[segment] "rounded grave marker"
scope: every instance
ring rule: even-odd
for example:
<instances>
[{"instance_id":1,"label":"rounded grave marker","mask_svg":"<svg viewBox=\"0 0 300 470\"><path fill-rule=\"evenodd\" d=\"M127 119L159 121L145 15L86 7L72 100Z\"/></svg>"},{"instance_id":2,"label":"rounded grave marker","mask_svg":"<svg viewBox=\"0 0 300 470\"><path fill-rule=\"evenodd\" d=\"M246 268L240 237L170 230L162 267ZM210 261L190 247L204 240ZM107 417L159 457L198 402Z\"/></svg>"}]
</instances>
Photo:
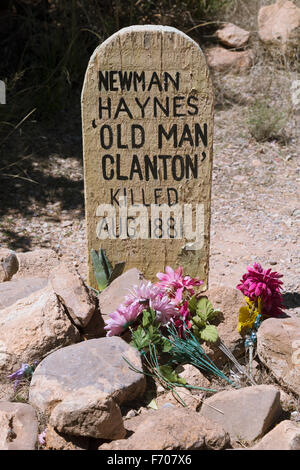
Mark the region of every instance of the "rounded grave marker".
<instances>
[{"instance_id":1,"label":"rounded grave marker","mask_svg":"<svg viewBox=\"0 0 300 470\"><path fill-rule=\"evenodd\" d=\"M144 273L145 277L154 281L157 273L163 270L168 265L174 268L181 265L187 274L200 277L207 286L208 271L213 133L213 91L204 55L197 43L177 29L163 26L132 26L121 30L109 38L96 49L88 64L82 92L82 112L86 215L89 261L88 283L97 288L90 256L90 250L103 248L112 265L122 261L126 261L126 270L135 267Z\"/></svg>"}]
</instances>

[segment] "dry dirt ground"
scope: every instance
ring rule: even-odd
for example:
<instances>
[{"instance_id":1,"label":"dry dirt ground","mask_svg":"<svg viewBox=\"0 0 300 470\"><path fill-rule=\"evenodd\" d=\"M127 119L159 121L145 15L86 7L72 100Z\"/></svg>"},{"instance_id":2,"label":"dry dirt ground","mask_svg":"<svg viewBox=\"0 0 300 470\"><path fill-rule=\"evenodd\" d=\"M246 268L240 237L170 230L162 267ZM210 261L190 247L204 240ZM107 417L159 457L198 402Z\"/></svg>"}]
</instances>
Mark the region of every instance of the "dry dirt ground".
<instances>
[{"instance_id":1,"label":"dry dirt ground","mask_svg":"<svg viewBox=\"0 0 300 470\"><path fill-rule=\"evenodd\" d=\"M299 130L300 112L291 107L291 83L298 78L296 73L285 68L277 69L260 61L247 73L240 75L222 75L214 77L215 101L216 105L212 196L210 274L210 285L219 284L235 287L248 265L256 261L283 274L284 288L291 312L300 316L300 269L299 246L300 204L300 162L298 153L300 140ZM63 256L72 259L82 276L86 277L85 231L83 192L83 177L80 126L80 112L78 108L72 117L66 115L66 121L43 132L34 130L35 150L28 153L17 142L25 139L24 135L16 135L16 164L2 170L7 176L0 190L1 203L0 244L20 251L45 247L52 248ZM249 108L256 99L267 99L274 110L278 108L288 115L287 125L278 138L262 143L257 142L250 134L246 122Z\"/></svg>"}]
</instances>

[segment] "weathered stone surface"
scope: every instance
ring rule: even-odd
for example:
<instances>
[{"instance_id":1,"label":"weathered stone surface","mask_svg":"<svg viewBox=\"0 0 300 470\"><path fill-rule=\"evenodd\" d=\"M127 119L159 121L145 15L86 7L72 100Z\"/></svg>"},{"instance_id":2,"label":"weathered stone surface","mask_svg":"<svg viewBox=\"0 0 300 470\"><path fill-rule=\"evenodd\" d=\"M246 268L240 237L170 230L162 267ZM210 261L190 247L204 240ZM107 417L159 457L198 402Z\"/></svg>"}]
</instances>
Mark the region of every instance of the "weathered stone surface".
<instances>
[{"instance_id":1,"label":"weathered stone surface","mask_svg":"<svg viewBox=\"0 0 300 470\"><path fill-rule=\"evenodd\" d=\"M290 390L300 396L300 318L285 318L281 319L269 318L263 322L258 331L257 340L257 349L260 360L270 369L276 378Z\"/></svg>"},{"instance_id":2,"label":"weathered stone surface","mask_svg":"<svg viewBox=\"0 0 300 470\"><path fill-rule=\"evenodd\" d=\"M97 307L91 319L87 325L87 326L81 329L83 337L87 340L101 337L106 336L107 331L103 329L105 325L104 320L98 308Z\"/></svg>"},{"instance_id":3,"label":"weathered stone surface","mask_svg":"<svg viewBox=\"0 0 300 470\"><path fill-rule=\"evenodd\" d=\"M116 402L106 393L100 391L96 392L94 386L81 389L69 394L62 402L55 407L51 415L50 424L58 431L65 434L97 438L110 439L120 439L124 438L126 434L120 409Z\"/></svg>"},{"instance_id":4,"label":"weathered stone surface","mask_svg":"<svg viewBox=\"0 0 300 470\"><path fill-rule=\"evenodd\" d=\"M218 287L213 287L206 291L205 294L215 309L221 312L215 324L217 325L219 336L228 349L232 352L234 356L238 358L244 350L244 343L242 338L238 332L238 318L239 310L244 304L244 298L242 294L239 290L223 286ZM228 358L224 354L217 346L211 345L210 346L206 345L205 349L207 353L216 364L220 366L228 362Z\"/></svg>"},{"instance_id":5,"label":"weathered stone surface","mask_svg":"<svg viewBox=\"0 0 300 470\"><path fill-rule=\"evenodd\" d=\"M35 450L38 434L38 424L35 411L30 405L22 403L0 402L0 450Z\"/></svg>"},{"instance_id":6,"label":"weathered stone surface","mask_svg":"<svg viewBox=\"0 0 300 470\"><path fill-rule=\"evenodd\" d=\"M99 450L201 450L205 449L214 450L218 450L223 449L230 444L229 434L224 431L222 427L201 416L197 412L183 408L170 408L159 410L155 412L147 414L132 436L127 439L118 440L108 444L104 444L99 447Z\"/></svg>"},{"instance_id":7,"label":"weathered stone surface","mask_svg":"<svg viewBox=\"0 0 300 470\"><path fill-rule=\"evenodd\" d=\"M48 450L88 450L89 446L89 438L85 437L73 436L68 436L68 435L56 432L54 428L48 424L46 432L45 441L45 449Z\"/></svg>"},{"instance_id":8,"label":"weathered stone surface","mask_svg":"<svg viewBox=\"0 0 300 470\"><path fill-rule=\"evenodd\" d=\"M61 349L46 357L38 366L33 375L30 386L29 401L35 406L44 412L50 413L59 403L68 398L68 395L78 393L88 387L90 391L94 390L96 401L100 391L110 395L118 404L133 400L145 392L145 377L130 370L127 364L122 357L124 357L140 370L142 368L140 354L119 337L104 338L93 339Z\"/></svg>"},{"instance_id":9,"label":"weathered stone surface","mask_svg":"<svg viewBox=\"0 0 300 470\"><path fill-rule=\"evenodd\" d=\"M182 408L182 401L189 409L196 410L200 407L203 393L202 394L198 391L197 395L192 393L191 391L186 389L182 387L175 387L174 391L165 393L161 395L156 398L156 402L159 409L164 408L164 405L169 404Z\"/></svg>"},{"instance_id":10,"label":"weathered stone surface","mask_svg":"<svg viewBox=\"0 0 300 470\"><path fill-rule=\"evenodd\" d=\"M254 64L255 56L253 51L249 49L245 51L233 51L220 47L212 47L206 51L206 56L209 67L214 71L219 72L227 72L238 73L247 72Z\"/></svg>"},{"instance_id":11,"label":"weathered stone surface","mask_svg":"<svg viewBox=\"0 0 300 470\"><path fill-rule=\"evenodd\" d=\"M17 301L24 298L37 291L46 287L48 282L46 278L32 277L34 278L28 278L13 280L4 283L0 283L0 310L14 304Z\"/></svg>"},{"instance_id":12,"label":"weathered stone surface","mask_svg":"<svg viewBox=\"0 0 300 470\"><path fill-rule=\"evenodd\" d=\"M91 58L86 72L82 94L83 143L85 170L85 192L88 250L103 248L113 266L119 261L125 261L127 268L135 267L141 270L147 279L155 281L157 272L163 271L166 265L175 266L182 265L186 274L199 276L207 284L209 253L213 123L213 91L204 55L196 42L174 28L163 26L142 25L125 28L110 37L96 49ZM123 225L121 235L118 227L114 226L114 210L119 221L119 203L130 217L128 231ZM194 225L197 212L197 230L192 234L192 223L184 212L184 204L192 205ZM163 217L154 213L150 205L164 205L168 213ZM92 264L89 258L88 284L96 288ZM178 212L175 217L169 206L177 203ZM174 217L175 229L170 229L171 217ZM179 224L184 215L185 221L182 231ZM159 227L160 217L163 221L163 232ZM109 206L109 214L102 213ZM126 73L127 84L122 83ZM128 206L123 205L125 195ZM151 234L149 228L149 219L152 225ZM109 102L110 110L104 107ZM189 166L192 161L193 173ZM177 215L182 211L182 217Z\"/></svg>"},{"instance_id":13,"label":"weathered stone surface","mask_svg":"<svg viewBox=\"0 0 300 470\"><path fill-rule=\"evenodd\" d=\"M55 293L58 297L60 301L65 307L76 325L80 327L86 327L95 312L96 301L91 292L89 292L83 281L75 269L63 262L52 270L49 276L50 283Z\"/></svg>"},{"instance_id":14,"label":"weathered stone surface","mask_svg":"<svg viewBox=\"0 0 300 470\"><path fill-rule=\"evenodd\" d=\"M184 365L179 365L175 370L178 375L182 378L186 380L187 384L199 387L208 388L210 388L210 382L201 372L201 371L194 366L190 364L186 364ZM194 393L198 393L196 389Z\"/></svg>"},{"instance_id":15,"label":"weathered stone surface","mask_svg":"<svg viewBox=\"0 0 300 470\"><path fill-rule=\"evenodd\" d=\"M15 252L9 249L5 248L0 248L0 282L9 281L18 270L19 266L18 260Z\"/></svg>"},{"instance_id":16,"label":"weathered stone surface","mask_svg":"<svg viewBox=\"0 0 300 470\"><path fill-rule=\"evenodd\" d=\"M265 435L259 443L249 449L250 450L300 450L300 423L296 423L291 421L285 420L280 423L273 429L269 433Z\"/></svg>"},{"instance_id":17,"label":"weathered stone surface","mask_svg":"<svg viewBox=\"0 0 300 470\"><path fill-rule=\"evenodd\" d=\"M48 278L49 274L53 268L59 264L59 258L55 251L50 249L38 249L38 250L20 253L17 253L16 252L19 264L19 271L15 274L14 279L18 279L32 277Z\"/></svg>"},{"instance_id":18,"label":"weathered stone surface","mask_svg":"<svg viewBox=\"0 0 300 470\"><path fill-rule=\"evenodd\" d=\"M276 422L279 418L282 412L280 401L280 393L275 387L267 385L258 385L234 390L219 392L211 397L204 401L199 415L206 417L219 424L228 432L233 440L240 439L250 443L256 439L263 436Z\"/></svg>"},{"instance_id":19,"label":"weathered stone surface","mask_svg":"<svg viewBox=\"0 0 300 470\"><path fill-rule=\"evenodd\" d=\"M294 55L295 51L299 50L300 38L300 8L295 5L292 1L278 0L275 4L262 7L259 11L258 16L258 31L260 39L266 44L272 48L274 52L279 51L284 54L290 55L290 54Z\"/></svg>"},{"instance_id":20,"label":"weathered stone surface","mask_svg":"<svg viewBox=\"0 0 300 470\"><path fill-rule=\"evenodd\" d=\"M130 289L135 285L139 286L143 283L147 282L144 278L141 272L137 268L133 268L128 270L116 279L103 291L102 291L98 297L99 301L99 308L104 321L108 319L109 314L115 311L124 300L126 295L130 294ZM106 331L103 333L106 334Z\"/></svg>"},{"instance_id":21,"label":"weathered stone surface","mask_svg":"<svg viewBox=\"0 0 300 470\"><path fill-rule=\"evenodd\" d=\"M216 35L217 37L223 45L235 48L239 48L245 46L249 40L250 34L249 32L231 23L229 23L224 25L224 27L216 31Z\"/></svg>"},{"instance_id":22,"label":"weathered stone surface","mask_svg":"<svg viewBox=\"0 0 300 470\"><path fill-rule=\"evenodd\" d=\"M58 347L62 347L74 343L80 339L79 333L76 328L69 320L52 289L46 287L45 289L35 292L29 296L16 302L15 304L0 311L0 375L6 376L20 367L22 362L32 364L35 360L40 361L44 355L52 351Z\"/></svg>"}]
</instances>

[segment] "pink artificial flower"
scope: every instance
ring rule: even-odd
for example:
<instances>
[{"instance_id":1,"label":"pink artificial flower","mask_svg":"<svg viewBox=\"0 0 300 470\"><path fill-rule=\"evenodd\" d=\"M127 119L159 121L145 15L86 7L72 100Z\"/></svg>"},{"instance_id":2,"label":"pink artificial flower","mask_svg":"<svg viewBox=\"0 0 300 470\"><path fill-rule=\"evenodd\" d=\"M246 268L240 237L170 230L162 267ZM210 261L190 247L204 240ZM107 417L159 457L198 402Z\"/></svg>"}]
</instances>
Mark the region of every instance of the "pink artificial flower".
<instances>
[{"instance_id":1,"label":"pink artificial flower","mask_svg":"<svg viewBox=\"0 0 300 470\"><path fill-rule=\"evenodd\" d=\"M263 304L263 312L261 313L271 316L278 316L283 313L281 309L283 308L281 291L283 282L278 279L284 276L276 272L271 272L272 269L264 270L260 264L254 263L253 267L249 266L247 268L248 272L244 274L240 282L242 282L236 286L244 295L250 298L250 300L254 300L258 297L261 297Z\"/></svg>"},{"instance_id":2,"label":"pink artificial flower","mask_svg":"<svg viewBox=\"0 0 300 470\"><path fill-rule=\"evenodd\" d=\"M183 268L179 267L174 271L171 267L167 266L166 265L165 273L157 273L157 278L161 281L156 284L166 290L172 289L171 290L175 287L180 286L182 283L183 278L182 276L183 272Z\"/></svg>"},{"instance_id":3,"label":"pink artificial flower","mask_svg":"<svg viewBox=\"0 0 300 470\"><path fill-rule=\"evenodd\" d=\"M174 324L178 331L178 334L180 338L185 337L185 333L186 329L191 329L192 325L190 318L191 317L190 312L188 308L188 301L185 301L181 307L180 306L179 315L180 317L175 320Z\"/></svg>"},{"instance_id":4,"label":"pink artificial flower","mask_svg":"<svg viewBox=\"0 0 300 470\"><path fill-rule=\"evenodd\" d=\"M165 325L169 323L172 318L177 317L179 316L179 312L175 305L171 301L169 297L165 296L163 297L158 296L150 300L149 305L156 313L156 316L159 322L163 325Z\"/></svg>"},{"instance_id":5,"label":"pink artificial flower","mask_svg":"<svg viewBox=\"0 0 300 470\"><path fill-rule=\"evenodd\" d=\"M161 288L165 289L169 296L175 298L176 303L180 303L182 300L184 291L187 290L191 296L195 294L194 293L193 286L199 286L203 284L201 280L187 276L183 277L183 268L179 267L174 271L171 267L167 266L166 269L166 273L157 273L157 276L160 281L156 284Z\"/></svg>"},{"instance_id":6,"label":"pink artificial flower","mask_svg":"<svg viewBox=\"0 0 300 470\"><path fill-rule=\"evenodd\" d=\"M135 285L130 292L130 294L125 297L124 305L128 306L132 304L141 303L147 304L149 300L154 299L158 296L164 296L165 294L163 290L159 286L153 285L150 281L146 284L142 284L139 286Z\"/></svg>"},{"instance_id":7,"label":"pink artificial flower","mask_svg":"<svg viewBox=\"0 0 300 470\"><path fill-rule=\"evenodd\" d=\"M125 305L120 305L117 310L109 315L110 318L106 321L106 325L104 328L107 332L108 337L122 334L126 330L128 326L134 323L139 315L143 311L144 307L143 304L135 303L127 306Z\"/></svg>"}]
</instances>

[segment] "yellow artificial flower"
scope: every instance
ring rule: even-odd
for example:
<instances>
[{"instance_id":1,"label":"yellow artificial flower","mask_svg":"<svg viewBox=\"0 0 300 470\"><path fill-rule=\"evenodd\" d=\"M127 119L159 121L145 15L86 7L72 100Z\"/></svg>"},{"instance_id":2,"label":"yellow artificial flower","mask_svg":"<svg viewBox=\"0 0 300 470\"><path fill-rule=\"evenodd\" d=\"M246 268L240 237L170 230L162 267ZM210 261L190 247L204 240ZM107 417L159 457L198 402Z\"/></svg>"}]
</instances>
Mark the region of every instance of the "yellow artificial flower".
<instances>
[{"instance_id":1,"label":"yellow artificial flower","mask_svg":"<svg viewBox=\"0 0 300 470\"><path fill-rule=\"evenodd\" d=\"M247 305L240 308L239 313L238 333L242 334L244 329L249 328L250 330L253 326L258 315L261 314L262 308L262 302L261 297L258 297L258 298L257 306L255 306L254 301L252 301L247 297L245 297L245 298Z\"/></svg>"}]
</instances>

